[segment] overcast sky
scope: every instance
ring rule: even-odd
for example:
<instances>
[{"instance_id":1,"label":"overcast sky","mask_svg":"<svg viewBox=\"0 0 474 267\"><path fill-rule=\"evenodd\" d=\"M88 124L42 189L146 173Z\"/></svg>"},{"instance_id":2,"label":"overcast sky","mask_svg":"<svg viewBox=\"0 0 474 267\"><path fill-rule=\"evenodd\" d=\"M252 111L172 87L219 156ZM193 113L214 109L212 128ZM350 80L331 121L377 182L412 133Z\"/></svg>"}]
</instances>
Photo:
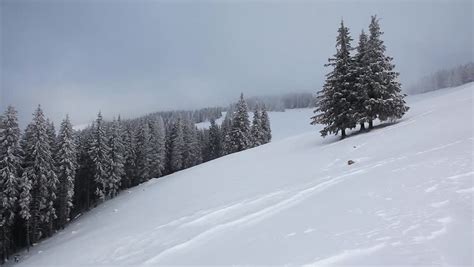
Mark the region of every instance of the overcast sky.
<instances>
[{"instance_id":1,"label":"overcast sky","mask_svg":"<svg viewBox=\"0 0 474 267\"><path fill-rule=\"evenodd\" d=\"M393 57L402 83L408 85L421 76L439 69L473 61L473 1L326 1L151 1L43 1L1 0L1 71L0 106L2 113L7 104L13 104L19 111L22 124L28 122L35 107L40 103L48 116L57 122L68 112L76 124L93 120L100 109L107 119L119 113L124 117L132 117L159 110L186 109L217 105L224 105L237 98L241 90L247 95L259 95L295 91L316 91L322 86L327 69L322 66L335 51L335 39L339 23L342 17L356 41L362 28L367 28L372 14L379 15L388 54Z\"/></svg>"}]
</instances>

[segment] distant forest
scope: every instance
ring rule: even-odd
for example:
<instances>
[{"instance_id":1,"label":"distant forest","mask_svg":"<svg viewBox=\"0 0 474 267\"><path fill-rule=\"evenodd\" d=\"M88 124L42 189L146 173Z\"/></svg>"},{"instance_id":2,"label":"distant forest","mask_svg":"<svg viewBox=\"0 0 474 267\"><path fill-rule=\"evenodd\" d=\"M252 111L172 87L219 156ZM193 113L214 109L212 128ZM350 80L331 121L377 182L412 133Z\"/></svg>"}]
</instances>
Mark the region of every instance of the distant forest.
<instances>
[{"instance_id":1,"label":"distant forest","mask_svg":"<svg viewBox=\"0 0 474 267\"><path fill-rule=\"evenodd\" d=\"M406 94L418 94L436 90L449 87L454 87L474 81L474 62L469 63L464 65L460 65L456 67L449 69L444 69L436 72L430 75L424 77L413 85L405 89Z\"/></svg>"}]
</instances>

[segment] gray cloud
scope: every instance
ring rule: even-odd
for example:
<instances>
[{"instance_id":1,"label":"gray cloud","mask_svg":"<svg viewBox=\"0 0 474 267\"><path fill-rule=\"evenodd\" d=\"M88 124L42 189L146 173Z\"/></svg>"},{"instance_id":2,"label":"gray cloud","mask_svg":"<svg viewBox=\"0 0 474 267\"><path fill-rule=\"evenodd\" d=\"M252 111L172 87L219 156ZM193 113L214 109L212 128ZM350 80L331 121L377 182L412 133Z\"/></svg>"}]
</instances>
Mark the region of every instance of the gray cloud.
<instances>
[{"instance_id":1,"label":"gray cloud","mask_svg":"<svg viewBox=\"0 0 474 267\"><path fill-rule=\"evenodd\" d=\"M380 18L389 55L394 57L403 83L407 85L426 73L472 60L473 34L473 1L306 1L302 2L238 1L219 2L215 1L140 1L136 2L88 1L6 1L1 1L1 80L0 109L4 109L7 104L13 104L19 109L22 123L29 121L34 108L41 102L47 115L57 122L68 112L75 123L88 122L100 110L109 118L120 113L127 118L158 110L194 108L227 103L237 97L241 90L249 96L294 91L315 91L321 87L327 70L322 66L333 53L336 32L340 19L344 19L356 41L361 28L367 28L371 15L377 14Z\"/></svg>"}]
</instances>

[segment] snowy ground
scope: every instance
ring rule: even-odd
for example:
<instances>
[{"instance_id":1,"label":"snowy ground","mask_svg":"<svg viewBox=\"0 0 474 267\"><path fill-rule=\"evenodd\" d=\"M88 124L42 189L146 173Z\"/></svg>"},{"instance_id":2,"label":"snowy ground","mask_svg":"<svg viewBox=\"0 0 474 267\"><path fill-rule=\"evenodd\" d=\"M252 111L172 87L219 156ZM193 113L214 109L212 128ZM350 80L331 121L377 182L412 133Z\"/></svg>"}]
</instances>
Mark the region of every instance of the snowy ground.
<instances>
[{"instance_id":1,"label":"snowy ground","mask_svg":"<svg viewBox=\"0 0 474 267\"><path fill-rule=\"evenodd\" d=\"M336 141L338 137L320 138L315 128L308 132L308 112L293 112L294 117L288 119L295 134L299 128L300 134L253 149L221 158L136 187L97 208L75 221L64 231L34 247L29 254L24 254L18 266L89 265L164 265L168 264L275 265L307 265L311 266L347 264L356 265L380 264L403 265L473 265L473 127L473 83L456 88L439 91L407 99L411 109L405 118L397 124L377 128L369 133L354 135L342 141ZM273 129L275 137L279 135L279 127ZM271 125L280 125L275 116ZM348 166L347 160L354 160L355 164Z\"/></svg>"}]
</instances>

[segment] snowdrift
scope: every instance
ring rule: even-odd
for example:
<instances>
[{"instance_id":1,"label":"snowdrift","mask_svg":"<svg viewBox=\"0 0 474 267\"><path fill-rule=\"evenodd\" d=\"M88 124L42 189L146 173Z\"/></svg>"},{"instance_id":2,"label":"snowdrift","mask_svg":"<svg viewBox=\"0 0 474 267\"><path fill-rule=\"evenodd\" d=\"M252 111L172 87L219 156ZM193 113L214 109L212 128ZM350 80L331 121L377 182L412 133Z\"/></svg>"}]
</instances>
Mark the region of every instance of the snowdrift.
<instances>
[{"instance_id":1,"label":"snowdrift","mask_svg":"<svg viewBox=\"0 0 474 267\"><path fill-rule=\"evenodd\" d=\"M300 134L249 150L224 157L141 185L125 192L74 221L63 231L33 247L29 253L22 254L18 266L147 265L193 264L198 265L257 265L306 265L313 266L350 264L357 265L380 264L407 265L472 265L473 239L473 97L474 83L462 86L408 98L410 110L404 119L395 124L380 126L368 133L355 134L339 142L338 137L320 138L317 127L308 128L310 111L286 113L286 122L281 122L272 115L273 134L290 129L293 135L300 128ZM354 160L354 164L348 165L347 160Z\"/></svg>"}]
</instances>

